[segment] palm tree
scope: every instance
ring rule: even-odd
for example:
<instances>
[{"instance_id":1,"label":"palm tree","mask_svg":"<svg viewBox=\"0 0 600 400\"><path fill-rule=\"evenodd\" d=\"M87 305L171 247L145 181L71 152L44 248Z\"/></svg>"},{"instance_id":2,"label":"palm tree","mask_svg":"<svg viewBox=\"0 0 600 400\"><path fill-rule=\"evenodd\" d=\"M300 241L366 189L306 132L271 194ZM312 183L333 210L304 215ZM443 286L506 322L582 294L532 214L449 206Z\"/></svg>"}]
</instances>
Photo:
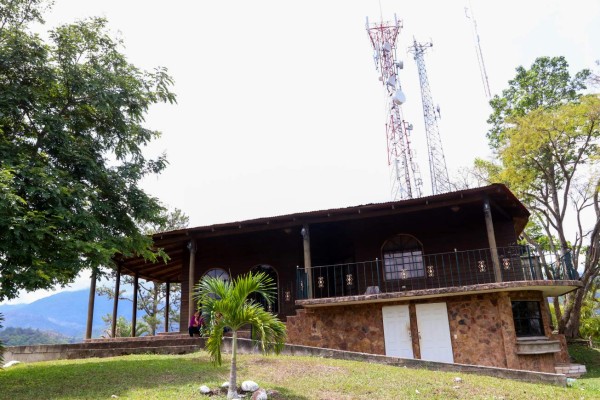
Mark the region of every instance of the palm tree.
<instances>
[{"instance_id":1,"label":"palm tree","mask_svg":"<svg viewBox=\"0 0 600 400\"><path fill-rule=\"evenodd\" d=\"M272 352L278 354L283 348L286 338L286 326L275 315L265 310L261 305L250 298L250 294L260 294L270 304L273 300L276 287L272 279L264 273L260 272L255 274L241 275L231 281L224 280L215 277L205 276L196 287L198 305L201 306L206 325L205 331L208 336L206 342L206 349L210 355L213 362L218 365L222 364L221 349L225 328L230 329L232 334L232 349L229 385L227 399L234 399L239 398L237 391L237 373L236 366L237 344L237 331L245 325L251 325L252 340L256 341L264 354Z\"/></svg>"}]
</instances>

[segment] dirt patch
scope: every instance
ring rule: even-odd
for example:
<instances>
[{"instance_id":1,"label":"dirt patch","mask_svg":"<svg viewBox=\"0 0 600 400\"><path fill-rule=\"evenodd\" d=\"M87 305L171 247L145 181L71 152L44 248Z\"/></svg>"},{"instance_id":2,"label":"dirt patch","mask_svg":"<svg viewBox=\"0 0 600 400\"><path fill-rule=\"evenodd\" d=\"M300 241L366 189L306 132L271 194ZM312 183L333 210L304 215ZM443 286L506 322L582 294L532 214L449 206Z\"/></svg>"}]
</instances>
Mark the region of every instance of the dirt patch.
<instances>
[{"instance_id":1,"label":"dirt patch","mask_svg":"<svg viewBox=\"0 0 600 400\"><path fill-rule=\"evenodd\" d=\"M247 366L251 368L253 366L270 367L277 370L278 374L287 375L298 375L302 376L341 373L345 373L346 369L336 366L322 365L317 363L309 362L303 363L296 360L292 363L284 359L260 358L247 361Z\"/></svg>"}]
</instances>

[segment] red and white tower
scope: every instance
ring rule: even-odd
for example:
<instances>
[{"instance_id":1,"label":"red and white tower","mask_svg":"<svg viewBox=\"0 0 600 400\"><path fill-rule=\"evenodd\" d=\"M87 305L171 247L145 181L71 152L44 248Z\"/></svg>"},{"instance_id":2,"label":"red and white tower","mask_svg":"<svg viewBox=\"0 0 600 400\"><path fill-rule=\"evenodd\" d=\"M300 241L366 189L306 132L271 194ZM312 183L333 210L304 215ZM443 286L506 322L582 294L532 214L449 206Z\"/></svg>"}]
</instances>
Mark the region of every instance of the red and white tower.
<instances>
[{"instance_id":1,"label":"red and white tower","mask_svg":"<svg viewBox=\"0 0 600 400\"><path fill-rule=\"evenodd\" d=\"M418 166L411 150L409 137L413 126L406 122L403 117L401 106L406 100L400 84L399 73L403 65L396 57L396 41L403 24L395 17L394 22L383 22L370 24L367 18L366 26L374 51L374 61L379 74L379 78L384 88L387 114L386 119L386 126L388 161L390 167L392 199L399 200L421 197L422 181L419 174Z\"/></svg>"}]
</instances>

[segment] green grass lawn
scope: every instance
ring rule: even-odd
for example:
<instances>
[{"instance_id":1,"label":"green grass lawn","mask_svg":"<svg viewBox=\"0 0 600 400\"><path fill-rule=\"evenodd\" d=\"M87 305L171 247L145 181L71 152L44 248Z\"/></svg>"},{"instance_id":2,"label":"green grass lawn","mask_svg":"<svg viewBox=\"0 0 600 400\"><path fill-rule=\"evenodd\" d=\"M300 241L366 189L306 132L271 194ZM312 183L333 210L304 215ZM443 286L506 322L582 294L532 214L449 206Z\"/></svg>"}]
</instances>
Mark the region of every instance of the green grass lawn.
<instances>
[{"instance_id":1,"label":"green grass lawn","mask_svg":"<svg viewBox=\"0 0 600 400\"><path fill-rule=\"evenodd\" d=\"M484 399L544 399L551 400L574 399L600 399L600 351L576 348L573 352L578 361L589 362L589 374L570 388L520 382L460 373L437 372L338 360L306 357L242 355L239 359L238 383L247 379L254 380L264 388L279 391L272 399ZM214 367L205 351L192 354L176 356L158 355L142 355L20 364L0 372L0 399L110 399L114 395L121 399L208 399L197 390L203 383L214 389L228 379L228 366ZM456 376L463 378L461 383L453 382ZM223 399L225 396L214 396L210 399Z\"/></svg>"},{"instance_id":2,"label":"green grass lawn","mask_svg":"<svg viewBox=\"0 0 600 400\"><path fill-rule=\"evenodd\" d=\"M590 392L594 392L600 395L600 349L591 349L585 346L577 345L571 345L569 348L569 353L576 363L582 364L586 365L587 373L576 381L576 386Z\"/></svg>"}]
</instances>

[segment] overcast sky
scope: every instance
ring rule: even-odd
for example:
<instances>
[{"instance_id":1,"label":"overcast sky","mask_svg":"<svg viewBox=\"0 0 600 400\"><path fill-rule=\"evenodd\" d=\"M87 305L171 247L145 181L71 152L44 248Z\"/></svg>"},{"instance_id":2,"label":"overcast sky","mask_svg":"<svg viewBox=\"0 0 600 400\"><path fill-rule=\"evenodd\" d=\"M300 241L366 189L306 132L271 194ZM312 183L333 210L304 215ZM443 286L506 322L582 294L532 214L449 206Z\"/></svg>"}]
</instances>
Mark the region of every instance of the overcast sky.
<instances>
[{"instance_id":1,"label":"overcast sky","mask_svg":"<svg viewBox=\"0 0 600 400\"><path fill-rule=\"evenodd\" d=\"M404 117L414 125L412 141L426 185L424 195L430 194L419 85L415 62L406 51L414 36L419 42L434 42L425 57L433 99L441 111L440 131L450 174L470 165L475 157L490 157L485 136L489 111L475 52L472 20L466 17L465 8L471 6L470 16L475 16L492 94L499 94L520 65L529 67L538 56L566 56L573 73L584 68L596 68L595 60L600 59L600 1L531 0L527 1L415 1L240 1L58 0L46 19L48 27L92 16L106 16L112 30L123 38L129 61L144 69L165 66L174 78L178 104L154 106L147 117L147 127L162 131L163 137L148 148L148 155L166 152L171 165L159 176L144 180L145 189L171 207L181 208L190 218L190 226L202 225L391 200L384 121L385 113L383 89L373 62L371 45L365 29L365 17L372 21L401 19L404 25L396 50L404 65L400 78L407 100L403 107ZM48 293L26 294L14 302L29 302ZM73 286L79 288L89 284L87 277Z\"/></svg>"}]
</instances>

